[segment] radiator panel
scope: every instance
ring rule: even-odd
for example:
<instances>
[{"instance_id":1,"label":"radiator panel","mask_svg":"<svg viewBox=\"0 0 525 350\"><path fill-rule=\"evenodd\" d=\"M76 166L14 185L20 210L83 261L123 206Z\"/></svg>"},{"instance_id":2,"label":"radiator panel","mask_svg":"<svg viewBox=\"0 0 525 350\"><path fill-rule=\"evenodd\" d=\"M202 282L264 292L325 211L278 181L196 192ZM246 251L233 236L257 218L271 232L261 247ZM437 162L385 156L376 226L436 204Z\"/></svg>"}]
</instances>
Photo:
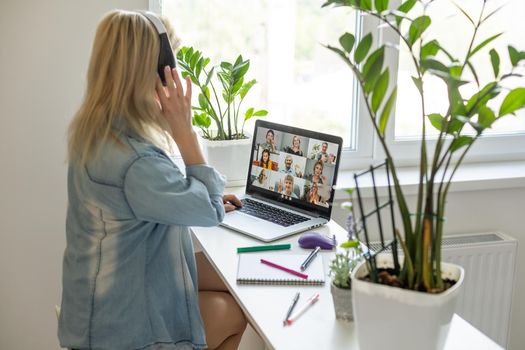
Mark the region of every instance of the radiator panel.
<instances>
[{"instance_id":1,"label":"radiator panel","mask_svg":"<svg viewBox=\"0 0 525 350\"><path fill-rule=\"evenodd\" d=\"M451 262L461 266L465 269L465 277L464 286L458 302L456 311L459 315L503 347L507 347L510 325L512 299L515 274L515 260L517 248L517 241L507 236L498 233L498 239L457 244L453 240L453 236L446 238L453 241L443 246L442 257L443 262ZM481 235L466 235L474 238ZM488 234L485 236L494 236L494 234Z\"/></svg>"}]
</instances>

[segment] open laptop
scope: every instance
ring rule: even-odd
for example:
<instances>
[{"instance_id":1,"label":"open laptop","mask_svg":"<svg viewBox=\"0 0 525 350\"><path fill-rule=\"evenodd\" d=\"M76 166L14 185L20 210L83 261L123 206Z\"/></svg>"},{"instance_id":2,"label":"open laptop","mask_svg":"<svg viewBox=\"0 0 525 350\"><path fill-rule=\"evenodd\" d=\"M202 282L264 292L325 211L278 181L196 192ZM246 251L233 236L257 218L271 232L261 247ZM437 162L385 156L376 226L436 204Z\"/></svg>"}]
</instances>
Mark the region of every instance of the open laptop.
<instances>
[{"instance_id":1,"label":"open laptop","mask_svg":"<svg viewBox=\"0 0 525 350\"><path fill-rule=\"evenodd\" d=\"M335 136L260 120L258 120L255 126L245 195L241 197L243 207L226 214L222 225L266 242L272 241L325 224L330 220L334 193L333 186L336 182L342 146L342 139Z\"/></svg>"}]
</instances>

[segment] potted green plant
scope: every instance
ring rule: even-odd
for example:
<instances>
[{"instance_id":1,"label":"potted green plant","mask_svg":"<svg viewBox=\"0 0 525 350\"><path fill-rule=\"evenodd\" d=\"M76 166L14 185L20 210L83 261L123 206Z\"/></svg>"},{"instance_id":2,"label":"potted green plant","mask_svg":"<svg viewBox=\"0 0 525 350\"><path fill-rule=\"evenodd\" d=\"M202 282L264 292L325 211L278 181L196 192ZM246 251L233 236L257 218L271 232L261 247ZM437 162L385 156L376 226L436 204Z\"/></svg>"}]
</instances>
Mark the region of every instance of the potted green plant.
<instances>
[{"instance_id":1,"label":"potted green plant","mask_svg":"<svg viewBox=\"0 0 525 350\"><path fill-rule=\"evenodd\" d=\"M362 94L365 108L389 166L397 205L402 221L402 234L395 232L403 252L402 266L395 266L398 251L394 248L389 259L381 257L372 265L369 260L356 269L352 275L354 307L359 342L362 349L378 349L396 343L396 348L411 349L433 349L442 346L454 309L454 305L462 279L462 269L441 262L441 245L447 196L452 179L471 147L493 123L514 113L525 106L525 87L506 89L505 84L509 78L517 76L520 64L525 58L525 53L508 46L508 55L512 68L507 72L500 72L501 55L493 48L485 60L492 65L493 79L483 84L479 81L474 58L501 34L497 33L488 37L479 38L479 27L498 10L487 13L485 0L481 1L481 14L477 20L459 8L466 21L472 24L474 30L466 43L468 50L464 58L459 58L442 46L439 41L426 35L433 18L426 11L431 1L406 0L394 8L385 0L328 0L323 6L346 6L378 19L383 27L396 34L400 42L378 44L376 49L372 49L375 37L371 32L357 39L352 33L344 33L339 39L339 47L327 45L328 49L339 55L355 75ZM395 159L390 151L385 134L386 127L396 99L397 88L391 85L389 68L384 65L385 53L399 45L404 45L410 55L416 73L412 78L421 100L421 145L419 153L419 181L416 201L411 212L398 176ZM443 80L448 100L448 107L445 114L427 110L425 104L425 79L428 74ZM434 146L430 147L426 121L439 132ZM390 268L392 272L386 280L378 278L377 268ZM461 87L468 84L474 85L477 91L469 96ZM457 282L451 287L444 283L445 274ZM387 285L392 278L403 288L395 288ZM366 274L372 277L372 282L362 281ZM499 103L496 97L504 93L505 97Z\"/></svg>"},{"instance_id":2,"label":"potted green plant","mask_svg":"<svg viewBox=\"0 0 525 350\"><path fill-rule=\"evenodd\" d=\"M254 117L266 116L268 112L262 109L258 111L252 107L241 110L241 105L251 88L257 83L255 79L249 80L244 79L251 63L240 55L234 62L223 61L209 68L210 58L204 56L202 52L191 47L182 47L177 54L177 61L183 77L189 76L191 80L199 89L197 104L192 107L193 111L192 124L201 130L204 151L210 164L227 177L229 184L242 183L246 180L251 143L250 135L244 129L246 121Z\"/></svg>"},{"instance_id":3,"label":"potted green plant","mask_svg":"<svg viewBox=\"0 0 525 350\"><path fill-rule=\"evenodd\" d=\"M334 258L330 263L329 268L330 274L332 277L331 288L331 292L333 300L336 317L338 320L351 321L353 320L353 316L351 290L351 280L350 275L354 269L361 260L361 253L359 241L355 240L350 240L341 244L342 251L337 252Z\"/></svg>"}]
</instances>

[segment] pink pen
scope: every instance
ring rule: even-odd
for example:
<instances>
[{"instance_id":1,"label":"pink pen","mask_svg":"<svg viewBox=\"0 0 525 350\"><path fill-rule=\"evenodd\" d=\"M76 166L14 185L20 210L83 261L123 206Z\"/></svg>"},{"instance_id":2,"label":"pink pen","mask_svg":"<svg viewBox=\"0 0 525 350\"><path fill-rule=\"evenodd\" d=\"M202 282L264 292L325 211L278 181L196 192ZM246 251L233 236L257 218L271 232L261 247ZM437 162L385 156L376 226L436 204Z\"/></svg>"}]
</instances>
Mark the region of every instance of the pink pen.
<instances>
[{"instance_id":1,"label":"pink pen","mask_svg":"<svg viewBox=\"0 0 525 350\"><path fill-rule=\"evenodd\" d=\"M320 293L316 293L311 297L310 297L302 307L300 310L298 310L296 314L291 317L287 320L287 324L290 325L294 322L307 310L314 304L318 301L320 297Z\"/></svg>"},{"instance_id":2,"label":"pink pen","mask_svg":"<svg viewBox=\"0 0 525 350\"><path fill-rule=\"evenodd\" d=\"M305 279L309 278L308 277L308 275L302 273L285 267L269 261L264 259L260 259L261 264L262 263L270 266L284 271L302 278Z\"/></svg>"}]
</instances>

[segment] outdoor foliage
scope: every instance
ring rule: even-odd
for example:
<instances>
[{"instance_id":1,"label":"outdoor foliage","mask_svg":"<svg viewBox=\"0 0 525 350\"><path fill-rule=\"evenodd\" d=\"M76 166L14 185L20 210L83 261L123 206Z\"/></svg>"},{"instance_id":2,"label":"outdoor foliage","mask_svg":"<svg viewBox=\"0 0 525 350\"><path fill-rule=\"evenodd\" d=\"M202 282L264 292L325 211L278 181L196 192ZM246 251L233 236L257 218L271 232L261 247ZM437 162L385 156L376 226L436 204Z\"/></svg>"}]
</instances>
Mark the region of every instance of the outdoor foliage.
<instances>
[{"instance_id":1,"label":"outdoor foliage","mask_svg":"<svg viewBox=\"0 0 525 350\"><path fill-rule=\"evenodd\" d=\"M426 11L433 1L411 0L404 1L397 9L391 9L388 0L328 0L322 7L331 5L349 7L380 20L383 26L397 33L401 44L408 49L416 74L411 78L420 94L421 113L418 117L423 119L421 132L422 138L419 160L419 182L415 213L410 213L397 173L395 162L385 138L385 132L391 111L395 104L397 89L390 86L390 70L385 65L386 50L394 50L398 43L377 43L374 34L368 33L359 39L350 33L344 33L339 39L339 47L326 46L344 60L355 75L364 96L365 106L379 141L384 151L391 170L397 202L401 216L404 235L397 233L405 258L399 277L409 289L439 292L444 289L441 273L441 246L446 200L452 178L476 140L500 118L512 116L517 111L525 106L525 87L509 89L504 85L510 77L522 77L518 72L525 59L525 53L510 46L505 54L490 48L486 62L493 68L493 80L485 84L480 83L472 58L502 34L498 32L485 38L478 38L479 27L499 10L486 13L486 0L480 0L481 13L478 19L474 19L465 11L458 7L464 18L473 26L472 34L466 43L468 49L465 57L457 57L442 47L439 41L425 35L433 20ZM447 113L442 114L427 110L424 102L425 88L423 79L424 75L433 75L445 82L448 99ZM439 132L434 149L427 147L426 117ZM476 84L477 92L467 97L460 87L466 84ZM500 72L500 61L504 59L509 59L513 68L507 72ZM497 109L494 100L499 94L507 94ZM424 14L415 18L411 14L416 7L422 8ZM465 125L470 125L476 133L467 133Z\"/></svg>"},{"instance_id":2,"label":"outdoor foliage","mask_svg":"<svg viewBox=\"0 0 525 350\"><path fill-rule=\"evenodd\" d=\"M192 106L194 113L191 123L201 129L204 137L211 140L230 140L246 138L244 131L245 122L253 117L262 117L269 113L265 110L256 110L251 107L246 109L242 116L240 107L249 90L256 84L256 79L245 81L245 76L248 71L250 64L249 60L244 60L240 54L234 63L222 61L219 65L207 68L210 62L209 58L204 57L201 51L196 50L192 47L182 47L177 54L177 62L181 69L181 74L185 79L188 75L191 80L200 90L197 106ZM222 90L215 89L214 79L220 82ZM215 125L211 126L213 121Z\"/></svg>"}]
</instances>

